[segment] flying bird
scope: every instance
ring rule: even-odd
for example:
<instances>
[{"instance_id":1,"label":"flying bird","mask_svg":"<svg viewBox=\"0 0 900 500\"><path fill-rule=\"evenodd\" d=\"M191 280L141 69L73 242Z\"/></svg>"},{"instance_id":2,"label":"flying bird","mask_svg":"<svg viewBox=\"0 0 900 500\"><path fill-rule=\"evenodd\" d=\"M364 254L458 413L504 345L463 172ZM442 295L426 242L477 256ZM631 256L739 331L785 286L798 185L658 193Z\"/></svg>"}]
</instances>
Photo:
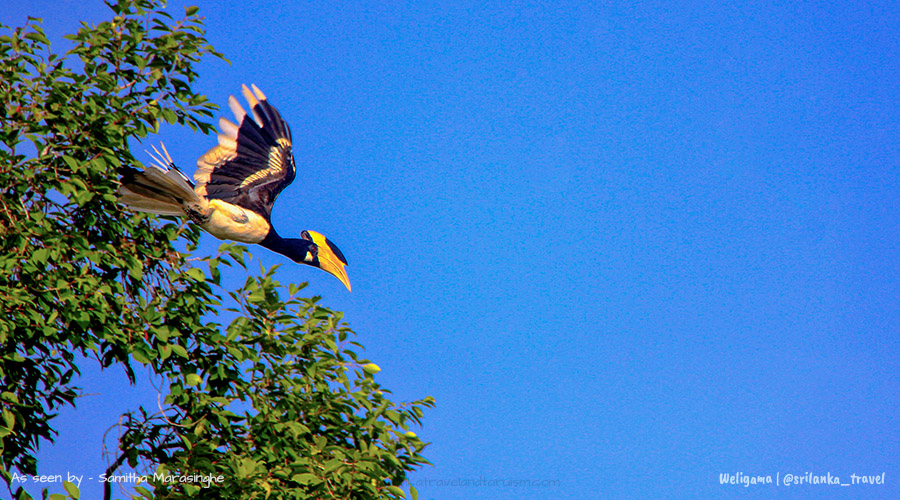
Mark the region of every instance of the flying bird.
<instances>
[{"instance_id":1,"label":"flying bird","mask_svg":"<svg viewBox=\"0 0 900 500\"><path fill-rule=\"evenodd\" d=\"M242 85L242 94L251 108L248 114L234 96L229 97L228 104L236 119L236 123L222 117L219 122L218 144L199 158L193 183L176 167L164 145L161 152L154 146L155 155L150 153L156 163L141 170L123 167L121 185L118 191L120 201L132 210L163 215L185 216L217 238L259 245L286 256L296 262L319 268L335 276L350 290L351 286L345 268L347 261L336 245L319 233L309 230L302 231L299 238L282 238L271 224L271 211L277 196L294 180L296 171L289 126L257 87Z\"/></svg>"}]
</instances>

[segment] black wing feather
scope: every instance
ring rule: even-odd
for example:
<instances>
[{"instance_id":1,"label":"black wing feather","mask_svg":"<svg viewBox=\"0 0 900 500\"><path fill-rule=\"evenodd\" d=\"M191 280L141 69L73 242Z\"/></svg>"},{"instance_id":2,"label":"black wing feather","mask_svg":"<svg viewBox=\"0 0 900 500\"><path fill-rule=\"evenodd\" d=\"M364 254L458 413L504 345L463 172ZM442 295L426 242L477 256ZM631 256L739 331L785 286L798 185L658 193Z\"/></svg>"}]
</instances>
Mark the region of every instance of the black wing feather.
<instances>
[{"instance_id":1,"label":"black wing feather","mask_svg":"<svg viewBox=\"0 0 900 500\"><path fill-rule=\"evenodd\" d=\"M218 199L254 211L269 221L273 204L280 192L294 180L296 171L293 157L290 129L277 110L268 103L264 95L254 85L252 94L247 87L243 86L244 95L250 106L250 113L246 113L236 100L229 100L239 124L234 124L225 120L220 120L219 144L199 158L196 176L198 194L213 199Z\"/></svg>"}]
</instances>

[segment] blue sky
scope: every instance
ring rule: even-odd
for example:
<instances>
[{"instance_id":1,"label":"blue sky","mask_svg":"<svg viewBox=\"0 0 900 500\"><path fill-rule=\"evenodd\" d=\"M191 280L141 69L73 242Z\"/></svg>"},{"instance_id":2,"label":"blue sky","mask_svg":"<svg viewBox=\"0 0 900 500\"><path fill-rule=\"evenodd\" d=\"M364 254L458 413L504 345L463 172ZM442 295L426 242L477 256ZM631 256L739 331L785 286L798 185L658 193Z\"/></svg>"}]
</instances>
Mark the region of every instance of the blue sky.
<instances>
[{"instance_id":1,"label":"blue sky","mask_svg":"<svg viewBox=\"0 0 900 500\"><path fill-rule=\"evenodd\" d=\"M295 184L280 197L272 218L283 236L316 229L337 243L350 262L351 295L325 273L293 265L261 248L253 252L267 265L282 263L281 282L307 282L331 309L342 310L372 359L384 369L377 378L401 400L436 397L418 435L432 443L425 455L434 463L411 476L423 499L586 498L888 498L900 496L900 216L896 207L900 189L900 5L895 2L730 2L595 2L552 4L516 2L406 3L236 2L228 8L200 0L210 42L232 62L204 61L195 89L221 105L245 83L256 83L291 124L299 170ZM135 388L117 382L119 374L87 372L79 410L62 413L59 445L43 449L41 473L100 473L100 436L130 404L155 404L155 393L144 379ZM77 20L99 21L109 16L101 2L59 1L13 3L0 14L0 23L20 25L27 14L41 16L54 39L77 28ZM783 477L787 474L885 474L887 484L876 486L722 486L718 475L725 472ZM186 128L166 127L158 137L186 171L215 141ZM168 10L181 13L185 3L172 1Z\"/></svg>"}]
</instances>

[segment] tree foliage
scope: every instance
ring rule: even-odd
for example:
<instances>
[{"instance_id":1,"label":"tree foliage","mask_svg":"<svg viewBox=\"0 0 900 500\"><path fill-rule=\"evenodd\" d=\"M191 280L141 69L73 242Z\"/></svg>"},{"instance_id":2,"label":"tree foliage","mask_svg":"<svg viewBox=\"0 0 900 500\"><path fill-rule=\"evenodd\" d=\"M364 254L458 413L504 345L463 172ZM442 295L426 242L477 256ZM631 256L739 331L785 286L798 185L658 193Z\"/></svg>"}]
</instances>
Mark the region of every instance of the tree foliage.
<instances>
[{"instance_id":1,"label":"tree foliage","mask_svg":"<svg viewBox=\"0 0 900 500\"><path fill-rule=\"evenodd\" d=\"M194 226L124 212L116 201L117 167L137 164L129 149L129 140L139 140L158 129L159 123L181 124L207 134L215 107L189 87L196 77L194 65L204 56L221 57L205 40L201 17L192 6L180 20L167 15L159 0L108 1L114 18L96 25L84 24L70 39L75 47L64 54L54 54L37 18L20 28L0 27L0 253L0 473L14 497L28 498L27 493L10 481L13 473L35 474L37 446L55 437L51 419L65 405L74 405L79 358L93 358L103 367L122 366L133 381L135 362L168 381L164 412L138 408L122 418L123 433L110 472L124 464L157 474L134 492L148 498L398 498L407 473L426 461L420 454L425 445L409 429L433 403L431 397L403 405L392 402L373 377L378 368L358 356L359 347L341 315L297 294L304 286L281 287L274 268L249 277L239 290L224 291L219 282L224 267L244 266L249 253L239 245L223 244L217 256L191 256L177 247L195 251L200 234ZM223 482L210 485L167 481L174 476L222 476ZM224 325L218 315L226 310L236 318ZM79 492L67 483L66 493L74 498Z\"/></svg>"}]
</instances>

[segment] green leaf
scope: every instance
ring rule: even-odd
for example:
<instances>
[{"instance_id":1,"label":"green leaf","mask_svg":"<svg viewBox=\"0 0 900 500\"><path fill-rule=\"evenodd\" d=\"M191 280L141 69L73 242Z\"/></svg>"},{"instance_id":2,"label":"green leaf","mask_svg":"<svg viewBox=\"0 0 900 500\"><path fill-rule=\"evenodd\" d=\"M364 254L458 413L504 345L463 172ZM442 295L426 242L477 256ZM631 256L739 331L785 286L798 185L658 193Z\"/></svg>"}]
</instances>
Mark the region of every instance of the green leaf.
<instances>
[{"instance_id":1,"label":"green leaf","mask_svg":"<svg viewBox=\"0 0 900 500\"><path fill-rule=\"evenodd\" d=\"M321 482L321 479L314 475L310 473L299 473L301 474L296 474L291 477L291 480L300 484L305 484L303 485L311 484L315 482Z\"/></svg>"},{"instance_id":2,"label":"green leaf","mask_svg":"<svg viewBox=\"0 0 900 500\"><path fill-rule=\"evenodd\" d=\"M186 275L198 281L206 281L206 276L202 269L197 268L191 268L187 270Z\"/></svg>"},{"instance_id":3,"label":"green leaf","mask_svg":"<svg viewBox=\"0 0 900 500\"><path fill-rule=\"evenodd\" d=\"M401 498L405 498L405 494L403 490L397 486L389 485L384 488L386 489L395 495L400 497Z\"/></svg>"},{"instance_id":4,"label":"green leaf","mask_svg":"<svg viewBox=\"0 0 900 500\"><path fill-rule=\"evenodd\" d=\"M31 257L32 261L37 264L43 264L47 262L50 252L50 250L46 248L39 248L32 252Z\"/></svg>"},{"instance_id":5,"label":"green leaf","mask_svg":"<svg viewBox=\"0 0 900 500\"><path fill-rule=\"evenodd\" d=\"M327 474L332 472L343 464L342 460L338 459L337 457L326 462L323 466L324 472Z\"/></svg>"},{"instance_id":6,"label":"green leaf","mask_svg":"<svg viewBox=\"0 0 900 500\"><path fill-rule=\"evenodd\" d=\"M47 43L47 39L42 34L34 32L30 32L32 33L26 33L24 36L25 39L27 39L35 41Z\"/></svg>"},{"instance_id":7,"label":"green leaf","mask_svg":"<svg viewBox=\"0 0 900 500\"><path fill-rule=\"evenodd\" d=\"M66 155L63 155L62 158L63 160L69 168L73 170L77 170L79 165L78 161L70 156Z\"/></svg>"},{"instance_id":8,"label":"green leaf","mask_svg":"<svg viewBox=\"0 0 900 500\"><path fill-rule=\"evenodd\" d=\"M184 359L188 359L189 356L186 349L182 346L177 344L170 344L171 349L173 353Z\"/></svg>"},{"instance_id":9,"label":"green leaf","mask_svg":"<svg viewBox=\"0 0 900 500\"><path fill-rule=\"evenodd\" d=\"M138 362L145 365L150 363L150 359L145 352L144 349L135 349L132 353L133 358Z\"/></svg>"},{"instance_id":10,"label":"green leaf","mask_svg":"<svg viewBox=\"0 0 900 500\"><path fill-rule=\"evenodd\" d=\"M201 385L202 381L202 377L194 373L190 373L185 376L185 384L189 386L197 386Z\"/></svg>"},{"instance_id":11,"label":"green leaf","mask_svg":"<svg viewBox=\"0 0 900 500\"><path fill-rule=\"evenodd\" d=\"M67 481L63 481L63 486L66 491L70 497L76 500L80 498L80 492L76 485L71 482Z\"/></svg>"},{"instance_id":12,"label":"green leaf","mask_svg":"<svg viewBox=\"0 0 900 500\"><path fill-rule=\"evenodd\" d=\"M134 490L142 496L148 499L152 500L153 496L152 492L145 488L141 486L136 486L135 485Z\"/></svg>"},{"instance_id":13,"label":"green leaf","mask_svg":"<svg viewBox=\"0 0 900 500\"><path fill-rule=\"evenodd\" d=\"M15 417L12 412L7 409L2 409L2 419L5 425L5 427L11 430L15 428Z\"/></svg>"},{"instance_id":14,"label":"green leaf","mask_svg":"<svg viewBox=\"0 0 900 500\"><path fill-rule=\"evenodd\" d=\"M255 459L248 457L239 460L236 471L239 478L246 478L255 472L259 464Z\"/></svg>"}]
</instances>

